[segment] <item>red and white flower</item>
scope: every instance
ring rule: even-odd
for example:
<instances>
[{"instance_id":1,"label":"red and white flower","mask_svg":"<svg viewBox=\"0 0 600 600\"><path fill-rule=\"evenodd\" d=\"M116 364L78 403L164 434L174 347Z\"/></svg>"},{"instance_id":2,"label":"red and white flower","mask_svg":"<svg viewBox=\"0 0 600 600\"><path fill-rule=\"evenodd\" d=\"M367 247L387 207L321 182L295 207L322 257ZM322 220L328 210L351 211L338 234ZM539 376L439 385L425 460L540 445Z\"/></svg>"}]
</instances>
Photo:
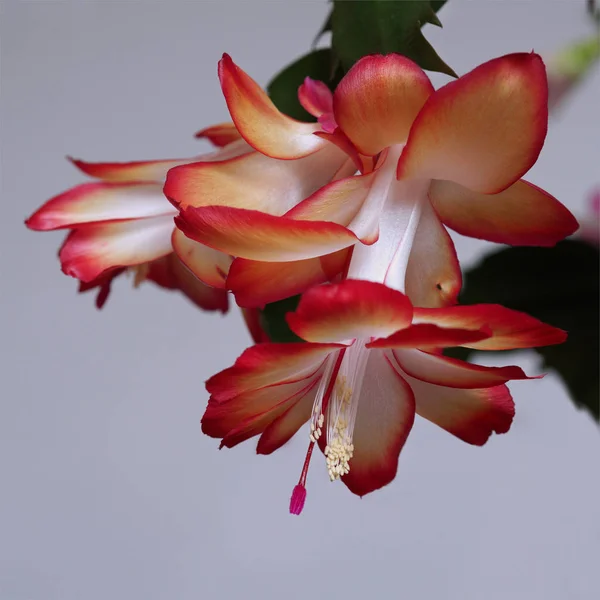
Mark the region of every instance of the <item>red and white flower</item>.
<instances>
[{"instance_id":1,"label":"red and white flower","mask_svg":"<svg viewBox=\"0 0 600 600\"><path fill-rule=\"evenodd\" d=\"M547 84L544 66L538 54L511 54L490 61L435 91L425 73L411 60L398 55L366 56L356 63L339 84L329 103L324 86L305 85L301 90L304 105L326 125L299 123L279 113L256 84L226 56L221 63L221 79L231 116L242 136L263 155L279 159L289 170L300 169L304 160L322 166L333 142L346 152L363 175L335 179L305 199L301 199L310 187L291 186L296 193L269 195L271 174L253 170L254 180L241 173L225 174L233 190L223 195L201 178L195 166L176 167L168 175L166 190L182 209L177 224L188 237L236 257L226 283L242 306L255 306L297 293L346 271L349 277L378 281L408 294L418 306L442 306L455 302L460 286L460 274L453 245L443 225L469 236L512 245L552 245L575 231L577 223L569 211L552 196L521 178L535 162L542 147L547 127ZM189 206L202 192L205 206ZM352 262L346 264L353 246Z\"/></svg>"},{"instance_id":2,"label":"red and white flower","mask_svg":"<svg viewBox=\"0 0 600 600\"><path fill-rule=\"evenodd\" d=\"M314 287L303 295L296 311L288 315L288 325L305 343L261 343L246 350L231 367L208 379L207 388L211 395L201 426L205 434L222 439L221 446L231 447L260 434L256 452L267 455L285 444L305 422L310 421L310 445L299 482L293 493L290 511L298 515L304 502L307 471L315 443L323 450L331 480L341 479L352 492L361 496L384 486L395 477L399 455L413 424L415 413L435 423L466 442L482 446L493 432L504 433L510 428L515 408L505 383L510 380L528 378L519 367L485 367L442 356L440 349L456 345L483 350L522 348L560 343L566 338L564 332L521 313L494 304L427 309L414 308L405 295L382 284L348 279L340 283Z\"/></svg>"},{"instance_id":3,"label":"red and white flower","mask_svg":"<svg viewBox=\"0 0 600 600\"><path fill-rule=\"evenodd\" d=\"M178 211L164 196L162 189L167 172L172 167L196 161L220 161L249 152L251 148L241 139L232 123L210 127L198 133L196 137L205 137L221 148L210 154L189 159L146 161L123 163L92 163L71 159L74 165L96 181L80 184L49 200L25 221L30 229L41 231L64 229L71 230L58 253L63 272L80 280L80 292L99 287L97 303L100 307L106 299L113 279L128 269L136 271L136 283L149 278L164 287L180 289L204 309L227 310L227 293L225 289L225 278L231 261L230 257L189 239L175 228L173 220ZM194 272L196 278L188 272L184 265Z\"/></svg>"}]
</instances>

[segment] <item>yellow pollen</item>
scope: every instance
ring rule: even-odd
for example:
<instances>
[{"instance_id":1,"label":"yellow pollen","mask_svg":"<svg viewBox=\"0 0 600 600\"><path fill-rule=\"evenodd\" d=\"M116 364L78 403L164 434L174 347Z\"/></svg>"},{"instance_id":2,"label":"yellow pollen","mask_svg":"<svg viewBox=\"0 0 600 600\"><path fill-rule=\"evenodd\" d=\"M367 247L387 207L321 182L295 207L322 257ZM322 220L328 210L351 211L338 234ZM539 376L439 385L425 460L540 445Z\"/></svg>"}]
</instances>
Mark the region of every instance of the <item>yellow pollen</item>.
<instances>
[{"instance_id":1,"label":"yellow pollen","mask_svg":"<svg viewBox=\"0 0 600 600\"><path fill-rule=\"evenodd\" d=\"M347 384L345 376L339 376L336 382L335 389L335 393L339 401L339 411L337 415L329 443L325 449L325 453L328 472L331 481L337 480L348 473L350 469L349 462L353 455L354 448L348 428L349 411L352 394L352 390Z\"/></svg>"}]
</instances>

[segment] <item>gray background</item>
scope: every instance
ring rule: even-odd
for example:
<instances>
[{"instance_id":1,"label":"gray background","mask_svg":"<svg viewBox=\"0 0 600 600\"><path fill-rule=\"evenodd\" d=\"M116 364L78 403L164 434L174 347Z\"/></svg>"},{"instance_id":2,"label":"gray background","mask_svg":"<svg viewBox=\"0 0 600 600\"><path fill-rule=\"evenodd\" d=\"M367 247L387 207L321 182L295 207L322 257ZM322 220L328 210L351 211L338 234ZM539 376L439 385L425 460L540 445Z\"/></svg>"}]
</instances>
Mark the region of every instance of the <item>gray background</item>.
<instances>
[{"instance_id":1,"label":"gray background","mask_svg":"<svg viewBox=\"0 0 600 600\"><path fill-rule=\"evenodd\" d=\"M216 63L224 50L263 85L282 66L305 51L328 10L325 2L249 2L3 1L1 7L2 270L1 274L2 412L0 423L0 600L192 599L203 598L440 598L452 600L597 599L600 539L599 435L591 418L573 408L556 376L512 385L518 412L512 431L480 449L468 446L419 419L402 456L398 478L387 488L361 500L329 481L318 459L310 472L307 506L301 519L287 515L288 496L299 474L307 440L301 434L272 457L255 457L253 443L218 453L217 441L201 436L198 423L206 399L202 381L230 363L249 342L236 309L225 318L198 312L182 298L148 285L132 292L130 279L118 283L104 311L96 312L92 296L76 296L76 282L60 274L55 253L63 234L28 232L21 221L47 198L84 179L63 159L67 153L93 161L191 156L204 146L191 137L196 129L227 118L216 77ZM428 27L427 35L441 55L461 74L487 58L507 52L536 50L546 54L587 32L583 1L451 1L441 14L444 30ZM545 149L528 178L556 195L581 216L585 194L599 177L597 107L599 76L598 70L553 120ZM472 263L486 245L458 239L460 258ZM534 356L524 352L510 358L535 373L540 369Z\"/></svg>"}]
</instances>

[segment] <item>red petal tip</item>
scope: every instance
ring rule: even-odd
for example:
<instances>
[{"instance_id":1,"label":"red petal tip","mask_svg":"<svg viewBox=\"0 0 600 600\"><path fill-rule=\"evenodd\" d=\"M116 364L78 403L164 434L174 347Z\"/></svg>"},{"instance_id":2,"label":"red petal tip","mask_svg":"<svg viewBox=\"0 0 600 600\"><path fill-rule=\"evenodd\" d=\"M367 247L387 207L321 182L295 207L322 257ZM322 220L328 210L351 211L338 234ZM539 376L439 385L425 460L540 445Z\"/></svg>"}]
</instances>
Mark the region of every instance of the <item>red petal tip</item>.
<instances>
[{"instance_id":1,"label":"red petal tip","mask_svg":"<svg viewBox=\"0 0 600 600\"><path fill-rule=\"evenodd\" d=\"M304 507L305 502L306 498L306 490L304 486L299 484L294 487L290 501L289 512L295 515L300 515Z\"/></svg>"}]
</instances>

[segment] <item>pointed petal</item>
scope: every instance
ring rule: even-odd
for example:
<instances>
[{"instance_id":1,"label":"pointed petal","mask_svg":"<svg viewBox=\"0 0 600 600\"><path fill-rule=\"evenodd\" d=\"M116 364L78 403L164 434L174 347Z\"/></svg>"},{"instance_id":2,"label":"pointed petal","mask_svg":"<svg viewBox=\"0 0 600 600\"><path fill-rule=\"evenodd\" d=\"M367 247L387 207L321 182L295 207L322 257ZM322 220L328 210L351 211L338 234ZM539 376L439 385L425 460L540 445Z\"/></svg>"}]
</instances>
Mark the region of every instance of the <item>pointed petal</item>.
<instances>
[{"instance_id":1,"label":"pointed petal","mask_svg":"<svg viewBox=\"0 0 600 600\"><path fill-rule=\"evenodd\" d=\"M415 411L415 403L412 391L406 382L390 364L381 350L371 350L359 398L355 427L353 435L354 454L350 461L350 472L341 479L353 493L362 496L386 485L392 481L396 475L399 455L413 426Z\"/></svg>"},{"instance_id":2,"label":"pointed petal","mask_svg":"<svg viewBox=\"0 0 600 600\"><path fill-rule=\"evenodd\" d=\"M311 417L315 395L317 390L315 386L311 391L302 398L296 402L284 413L273 421L264 430L257 444L257 453L266 455L271 453L278 449L290 440L296 433Z\"/></svg>"},{"instance_id":3,"label":"pointed petal","mask_svg":"<svg viewBox=\"0 0 600 600\"><path fill-rule=\"evenodd\" d=\"M228 272L232 259L229 255L219 252L186 237L179 229L175 228L172 237L172 245L175 252L183 264L201 281L205 284L212 287L224 289Z\"/></svg>"},{"instance_id":4,"label":"pointed petal","mask_svg":"<svg viewBox=\"0 0 600 600\"><path fill-rule=\"evenodd\" d=\"M312 286L330 281L334 277L341 272L347 263L350 249L344 249L325 257L320 257L297 261L279 262L265 262L242 259L235 259L231 266L227 280L227 287L234 293L238 306L251 307L257 307L302 293Z\"/></svg>"},{"instance_id":5,"label":"pointed petal","mask_svg":"<svg viewBox=\"0 0 600 600\"><path fill-rule=\"evenodd\" d=\"M305 379L317 371L329 354L345 346L337 344L275 343L267 343L254 345L242 353L233 366L214 375L206 383L206 389L219 403L246 392L280 384Z\"/></svg>"},{"instance_id":6,"label":"pointed petal","mask_svg":"<svg viewBox=\"0 0 600 600\"><path fill-rule=\"evenodd\" d=\"M272 214L281 215L327 183L346 161L348 157L334 145L329 146L310 156L297 160L290 161L276 160L255 152L220 162L198 162L171 170L168 175L164 189L165 195L180 207L218 205L259 210Z\"/></svg>"},{"instance_id":7,"label":"pointed petal","mask_svg":"<svg viewBox=\"0 0 600 600\"><path fill-rule=\"evenodd\" d=\"M578 230L578 223L570 211L551 195L524 180L520 180L498 194L486 195L472 191L453 182L433 180L430 187L429 196L437 212L444 223L462 235L504 244L519 245L551 246Z\"/></svg>"},{"instance_id":8,"label":"pointed petal","mask_svg":"<svg viewBox=\"0 0 600 600\"><path fill-rule=\"evenodd\" d=\"M374 155L393 144L402 143L407 139L409 130L420 109L433 91L433 87L427 76L420 67L406 57L397 54L365 56L355 63L336 88L333 101L335 118L339 126L355 145L363 155Z\"/></svg>"},{"instance_id":9,"label":"pointed petal","mask_svg":"<svg viewBox=\"0 0 600 600\"><path fill-rule=\"evenodd\" d=\"M488 338L492 335L491 330L485 328L472 330L467 329L447 328L428 323L420 323L401 330L385 338L379 338L365 345L369 348L418 348L422 349L443 348L463 345L480 341Z\"/></svg>"},{"instance_id":10,"label":"pointed petal","mask_svg":"<svg viewBox=\"0 0 600 600\"><path fill-rule=\"evenodd\" d=\"M501 385L511 380L529 379L521 369L515 366L497 367L486 367L451 358L414 349L409 350L395 349L393 354L401 368L405 373L417 379L437 385L465 389L483 388Z\"/></svg>"},{"instance_id":11,"label":"pointed petal","mask_svg":"<svg viewBox=\"0 0 600 600\"><path fill-rule=\"evenodd\" d=\"M195 135L195 137L200 139L207 138L214 146L223 147L233 142L238 141L241 137L233 122L226 122L207 127L199 131Z\"/></svg>"},{"instance_id":12,"label":"pointed petal","mask_svg":"<svg viewBox=\"0 0 600 600\"><path fill-rule=\"evenodd\" d=\"M384 337L411 324L412 312L412 305L405 295L382 284L366 281L346 280L340 283L321 286L312 288L302 296L296 311L287 315L287 321L292 331L307 341L316 342L340 342L357 338Z\"/></svg>"},{"instance_id":13,"label":"pointed petal","mask_svg":"<svg viewBox=\"0 0 600 600\"><path fill-rule=\"evenodd\" d=\"M476 191L489 194L502 191L518 180L536 161L545 139L548 118L546 73L542 60L537 54L518 53L501 57L487 62L455 81L450 82L430 96L414 123L398 165L398 178L413 178L450 180Z\"/></svg>"},{"instance_id":14,"label":"pointed petal","mask_svg":"<svg viewBox=\"0 0 600 600\"><path fill-rule=\"evenodd\" d=\"M292 159L308 155L323 147L325 142L312 134L320 129L319 124L302 123L285 115L279 111L258 84L233 62L229 55L225 54L219 63L219 76L223 93L235 126L245 140L258 151L273 158Z\"/></svg>"},{"instance_id":15,"label":"pointed petal","mask_svg":"<svg viewBox=\"0 0 600 600\"><path fill-rule=\"evenodd\" d=\"M291 402L297 401L312 389L321 375L315 375L308 379L247 392L226 401L221 401L211 398L201 421L203 432L211 437L224 438L250 420L269 414L269 420L267 424L291 406Z\"/></svg>"},{"instance_id":16,"label":"pointed petal","mask_svg":"<svg viewBox=\"0 0 600 600\"><path fill-rule=\"evenodd\" d=\"M68 157L71 163L88 176L100 179L107 182L151 182L162 183L164 180L169 169L178 166L187 164L197 159L192 158L142 161L124 162L88 162L81 160Z\"/></svg>"},{"instance_id":17,"label":"pointed petal","mask_svg":"<svg viewBox=\"0 0 600 600\"><path fill-rule=\"evenodd\" d=\"M172 252L171 239L173 221L170 216L155 217L112 223L91 224L72 231L67 237L59 253L63 272L84 281L92 281L104 271L115 267L138 265L155 259Z\"/></svg>"},{"instance_id":18,"label":"pointed petal","mask_svg":"<svg viewBox=\"0 0 600 600\"><path fill-rule=\"evenodd\" d=\"M106 221L116 221L163 215L175 215L176 211L162 193L161 185L147 184L86 183L74 187L52 198L39 208L25 223L31 229L40 231L59 229L86 223L96 223Z\"/></svg>"},{"instance_id":19,"label":"pointed petal","mask_svg":"<svg viewBox=\"0 0 600 600\"><path fill-rule=\"evenodd\" d=\"M406 292L415 306L426 307L436 307L445 306L456 303L462 284L462 276L454 244L429 202L425 202L411 251L406 272Z\"/></svg>"},{"instance_id":20,"label":"pointed petal","mask_svg":"<svg viewBox=\"0 0 600 600\"><path fill-rule=\"evenodd\" d=\"M357 238L347 229L334 223L317 221L303 221L270 215L260 211L222 206L206 206L204 207L186 207L175 219L176 225L188 237L222 252L235 256L254 260L280 262L308 259L335 252L352 245L357 242Z\"/></svg>"},{"instance_id":21,"label":"pointed petal","mask_svg":"<svg viewBox=\"0 0 600 600\"><path fill-rule=\"evenodd\" d=\"M556 344L564 342L567 336L566 332L542 322L524 313L509 309L499 305L485 304L466 306L456 306L439 309L432 309L414 308L414 323L432 323L442 327L473 329L488 327L492 332L493 336L478 342L471 342L462 344L467 347L483 350L500 350L537 347Z\"/></svg>"},{"instance_id":22,"label":"pointed petal","mask_svg":"<svg viewBox=\"0 0 600 600\"><path fill-rule=\"evenodd\" d=\"M493 432L499 434L506 433L510 428L515 412L514 403L507 387L503 385L481 389L459 389L434 385L406 376L407 380L415 395L417 414L436 424L465 442L476 445L484 445Z\"/></svg>"},{"instance_id":23,"label":"pointed petal","mask_svg":"<svg viewBox=\"0 0 600 600\"><path fill-rule=\"evenodd\" d=\"M166 289L178 290L198 307L204 310L226 313L228 309L228 295L226 291L205 285L179 260L175 254L172 253L153 261L148 266L147 279Z\"/></svg>"},{"instance_id":24,"label":"pointed petal","mask_svg":"<svg viewBox=\"0 0 600 600\"><path fill-rule=\"evenodd\" d=\"M298 89L298 99L303 108L310 114L317 118L325 114L331 114L333 110L333 94L325 83L321 81L306 77L304 81Z\"/></svg>"}]
</instances>

